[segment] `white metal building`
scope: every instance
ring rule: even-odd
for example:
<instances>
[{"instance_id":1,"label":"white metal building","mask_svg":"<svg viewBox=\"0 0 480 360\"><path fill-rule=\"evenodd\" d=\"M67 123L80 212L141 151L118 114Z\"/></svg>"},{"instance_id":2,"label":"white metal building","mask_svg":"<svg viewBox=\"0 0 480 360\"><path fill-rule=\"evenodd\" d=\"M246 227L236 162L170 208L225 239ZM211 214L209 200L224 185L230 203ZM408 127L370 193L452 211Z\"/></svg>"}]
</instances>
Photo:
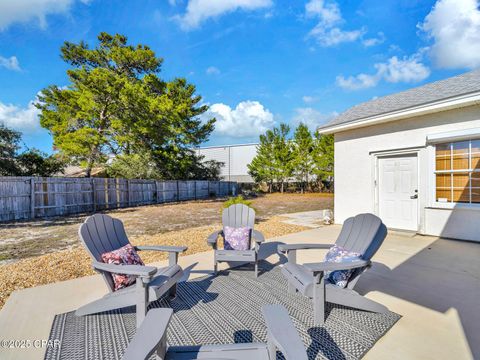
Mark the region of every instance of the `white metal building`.
<instances>
[{"instance_id":1,"label":"white metal building","mask_svg":"<svg viewBox=\"0 0 480 360\"><path fill-rule=\"evenodd\" d=\"M364 212L378 213L388 227L415 231L419 233L461 239L480 241L480 72L478 70L399 93L376 99L353 107L319 129L320 133L335 133L335 222L341 223L348 217Z\"/></svg>"},{"instance_id":2,"label":"white metal building","mask_svg":"<svg viewBox=\"0 0 480 360\"><path fill-rule=\"evenodd\" d=\"M254 143L249 144L243 144L219 146L201 147L196 149L197 155L201 155L204 156L204 161L215 160L224 163L221 173L223 180L230 181L235 181L245 183L252 183L253 180L249 174L247 165L251 163L256 154L257 150L256 149L258 144Z\"/></svg>"}]
</instances>

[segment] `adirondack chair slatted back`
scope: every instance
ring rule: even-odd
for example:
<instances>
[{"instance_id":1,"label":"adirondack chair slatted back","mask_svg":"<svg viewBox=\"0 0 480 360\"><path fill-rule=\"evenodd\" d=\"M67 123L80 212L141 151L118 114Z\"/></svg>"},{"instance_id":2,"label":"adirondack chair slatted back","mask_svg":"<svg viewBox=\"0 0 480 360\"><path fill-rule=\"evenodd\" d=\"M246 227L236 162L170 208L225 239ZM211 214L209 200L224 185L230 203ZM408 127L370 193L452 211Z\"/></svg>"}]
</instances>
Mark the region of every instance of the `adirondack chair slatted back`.
<instances>
[{"instance_id":1,"label":"adirondack chair slatted back","mask_svg":"<svg viewBox=\"0 0 480 360\"><path fill-rule=\"evenodd\" d=\"M383 242L387 234L387 228L377 216L368 213L366 214L360 214L354 217L348 218L343 224L342 229L336 242L337 245L341 246L350 251L362 254L362 258L365 260L371 260ZM348 288L352 288L358 280L358 276L366 269L358 269L353 273L347 286Z\"/></svg>"},{"instance_id":2,"label":"adirondack chair slatted back","mask_svg":"<svg viewBox=\"0 0 480 360\"><path fill-rule=\"evenodd\" d=\"M101 214L95 214L95 215L88 217L79 229L79 236L91 258L102 263L101 255L106 252L110 252L130 243L129 242L122 222L107 215ZM101 272L109 288L113 291L113 282L110 273L106 272Z\"/></svg>"},{"instance_id":3,"label":"adirondack chair slatted back","mask_svg":"<svg viewBox=\"0 0 480 360\"><path fill-rule=\"evenodd\" d=\"M236 228L241 227L249 227L253 230L255 222L255 210L243 204L234 204L223 210L222 215L222 221L223 227L227 226ZM252 240L251 244L252 248L254 247L254 243Z\"/></svg>"}]
</instances>

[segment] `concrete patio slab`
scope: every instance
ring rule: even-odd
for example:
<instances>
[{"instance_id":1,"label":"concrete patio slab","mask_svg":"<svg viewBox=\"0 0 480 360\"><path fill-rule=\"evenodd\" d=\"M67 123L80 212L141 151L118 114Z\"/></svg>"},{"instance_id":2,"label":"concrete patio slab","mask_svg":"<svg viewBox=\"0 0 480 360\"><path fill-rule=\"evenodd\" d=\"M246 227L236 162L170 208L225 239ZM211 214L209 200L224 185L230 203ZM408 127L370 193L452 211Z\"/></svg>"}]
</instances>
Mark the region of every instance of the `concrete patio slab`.
<instances>
[{"instance_id":1,"label":"concrete patio slab","mask_svg":"<svg viewBox=\"0 0 480 360\"><path fill-rule=\"evenodd\" d=\"M391 310L402 315L400 321L366 354L365 359L467 359L480 358L480 313L477 308L480 297L480 244L420 236L407 236L392 232L374 258L375 264L359 281L357 289L368 297L384 304ZM0 312L0 340L27 340L48 339L51 324L55 314L73 310L86 303L103 295L107 291L100 276L91 276L14 292ZM340 226L328 226L267 240L261 251L261 257L280 264L283 259L275 252L278 243L334 243L340 229ZM213 261L213 252L206 252L179 258L179 262L188 271L190 279L210 273ZM27 349L0 349L0 359L43 359L46 347L31 347ZM299 251L298 262L309 262L322 260L324 252L315 250Z\"/></svg>"},{"instance_id":2,"label":"concrete patio slab","mask_svg":"<svg viewBox=\"0 0 480 360\"><path fill-rule=\"evenodd\" d=\"M295 212L297 213L282 214L282 218L283 217L288 219L283 221L283 222L294 225L298 225L313 228L317 228L323 226L324 210L314 210L316 211Z\"/></svg>"}]
</instances>

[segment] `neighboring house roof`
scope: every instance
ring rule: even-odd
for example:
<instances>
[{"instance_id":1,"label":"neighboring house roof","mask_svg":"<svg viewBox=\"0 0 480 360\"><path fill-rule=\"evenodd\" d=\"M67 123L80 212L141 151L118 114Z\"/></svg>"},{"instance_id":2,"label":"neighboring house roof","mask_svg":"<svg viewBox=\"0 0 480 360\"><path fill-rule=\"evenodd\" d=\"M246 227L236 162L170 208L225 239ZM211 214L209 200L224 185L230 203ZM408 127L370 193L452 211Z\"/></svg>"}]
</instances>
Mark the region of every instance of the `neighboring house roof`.
<instances>
[{"instance_id":1,"label":"neighboring house roof","mask_svg":"<svg viewBox=\"0 0 480 360\"><path fill-rule=\"evenodd\" d=\"M71 177L85 177L86 173L85 169L79 166L74 166L70 165L70 166L65 167L64 172L55 174L54 176ZM96 167L92 169L91 174L92 177L100 177L105 175L105 169L100 167Z\"/></svg>"},{"instance_id":2,"label":"neighboring house roof","mask_svg":"<svg viewBox=\"0 0 480 360\"><path fill-rule=\"evenodd\" d=\"M424 85L416 88L390 95L368 101L355 106L342 113L327 124L318 128L318 131L322 133L331 133L356 127L372 125L376 122L383 122L405 118L408 110L409 116L418 116L430 112L444 110L453 104L453 100L459 102L459 105L467 106L471 105L465 101L457 101L460 100L474 100L476 104L480 100L471 96L480 94L480 70L476 70L456 76ZM416 109L420 111L412 111ZM426 111L429 109L433 111Z\"/></svg>"}]
</instances>

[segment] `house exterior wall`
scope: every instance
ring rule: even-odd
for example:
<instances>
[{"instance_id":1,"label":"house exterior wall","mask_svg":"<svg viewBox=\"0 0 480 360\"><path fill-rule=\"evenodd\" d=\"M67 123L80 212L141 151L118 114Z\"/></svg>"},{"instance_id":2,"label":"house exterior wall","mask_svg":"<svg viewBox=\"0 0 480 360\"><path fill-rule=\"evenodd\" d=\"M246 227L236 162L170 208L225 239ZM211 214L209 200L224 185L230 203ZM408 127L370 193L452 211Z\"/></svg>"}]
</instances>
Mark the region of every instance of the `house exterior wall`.
<instances>
[{"instance_id":1,"label":"house exterior wall","mask_svg":"<svg viewBox=\"0 0 480 360\"><path fill-rule=\"evenodd\" d=\"M419 201L419 233L468 240L480 241L480 205L460 204L453 208L449 208L436 203L434 188L435 184L434 169L434 147L427 144L427 136L435 134L465 129L480 128L480 105L452 110L356 129L335 133L335 222L341 224L347 218L363 212L377 213L376 176L376 160L378 155L389 153L402 153L413 152L417 153L419 168Z\"/></svg>"},{"instance_id":2,"label":"house exterior wall","mask_svg":"<svg viewBox=\"0 0 480 360\"><path fill-rule=\"evenodd\" d=\"M251 163L256 154L256 150L257 144L240 144L242 145L219 146L199 148L197 150L197 155L203 155L205 161L212 160L223 162L224 164L221 170L221 177L227 181L235 181L245 183L250 183L254 182L250 175L248 173L248 169L247 165Z\"/></svg>"}]
</instances>

